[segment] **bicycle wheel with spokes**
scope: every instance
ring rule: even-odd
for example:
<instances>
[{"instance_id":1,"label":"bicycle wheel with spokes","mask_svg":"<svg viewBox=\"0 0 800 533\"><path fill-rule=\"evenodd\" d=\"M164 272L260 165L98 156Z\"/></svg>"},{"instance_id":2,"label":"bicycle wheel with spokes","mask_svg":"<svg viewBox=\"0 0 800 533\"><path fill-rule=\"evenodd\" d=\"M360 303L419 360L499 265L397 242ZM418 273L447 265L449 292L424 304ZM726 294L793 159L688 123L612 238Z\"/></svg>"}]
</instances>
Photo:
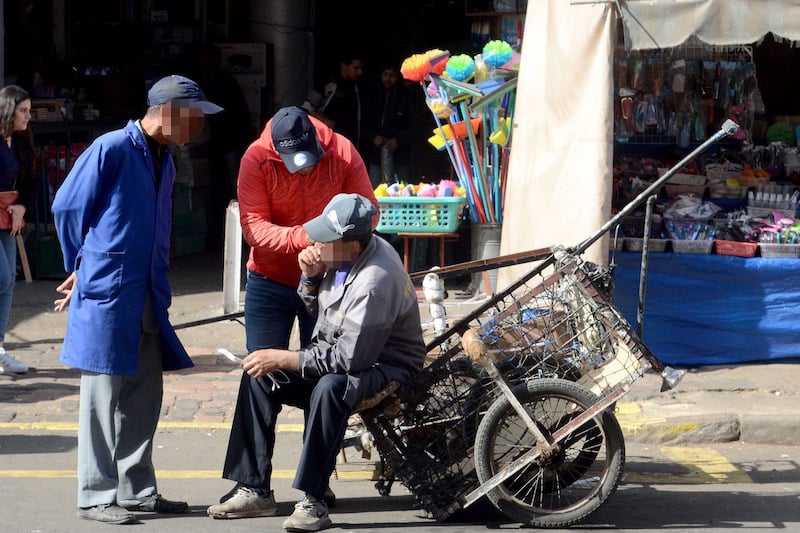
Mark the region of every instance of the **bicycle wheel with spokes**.
<instances>
[{"instance_id":1,"label":"bicycle wheel with spokes","mask_svg":"<svg viewBox=\"0 0 800 533\"><path fill-rule=\"evenodd\" d=\"M551 448L542 447L538 457L490 491L487 496L498 509L511 518L536 527L564 527L581 521L598 509L615 490L623 473L625 450L621 428L612 413L605 411L571 431ZM493 403L479 425L475 445L475 464L479 480L483 484L513 461L537 446L536 439L506 398L502 396ZM560 379L533 379L515 388L514 393L545 436L550 437L596 403L599 398L578 383Z\"/></svg>"}]
</instances>

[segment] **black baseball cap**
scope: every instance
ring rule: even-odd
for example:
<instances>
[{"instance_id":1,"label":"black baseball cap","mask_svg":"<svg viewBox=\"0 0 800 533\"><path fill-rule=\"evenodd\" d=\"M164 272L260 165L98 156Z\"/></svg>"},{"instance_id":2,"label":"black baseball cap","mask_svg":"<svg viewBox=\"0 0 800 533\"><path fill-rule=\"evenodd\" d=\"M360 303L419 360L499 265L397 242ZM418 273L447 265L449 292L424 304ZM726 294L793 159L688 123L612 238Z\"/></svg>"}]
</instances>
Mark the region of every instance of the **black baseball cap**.
<instances>
[{"instance_id":1,"label":"black baseball cap","mask_svg":"<svg viewBox=\"0 0 800 533\"><path fill-rule=\"evenodd\" d=\"M148 92L148 106L162 105L174 100L179 100L188 101L191 107L199 108L205 114L215 114L225 110L221 107L208 101L197 83L188 78L178 75L170 75L159 80L152 86Z\"/></svg>"},{"instance_id":2,"label":"black baseball cap","mask_svg":"<svg viewBox=\"0 0 800 533\"><path fill-rule=\"evenodd\" d=\"M306 111L296 106L288 106L280 109L274 116L271 123L271 131L274 146L290 173L295 173L302 169L316 165L325 153L319 145L315 127L311 122Z\"/></svg>"},{"instance_id":3,"label":"black baseball cap","mask_svg":"<svg viewBox=\"0 0 800 533\"><path fill-rule=\"evenodd\" d=\"M332 242L347 237L354 237L371 233L373 216L377 211L375 207L367 198L355 193L341 193L334 196L319 216L307 222L303 226L307 233L314 241L324 243Z\"/></svg>"}]
</instances>

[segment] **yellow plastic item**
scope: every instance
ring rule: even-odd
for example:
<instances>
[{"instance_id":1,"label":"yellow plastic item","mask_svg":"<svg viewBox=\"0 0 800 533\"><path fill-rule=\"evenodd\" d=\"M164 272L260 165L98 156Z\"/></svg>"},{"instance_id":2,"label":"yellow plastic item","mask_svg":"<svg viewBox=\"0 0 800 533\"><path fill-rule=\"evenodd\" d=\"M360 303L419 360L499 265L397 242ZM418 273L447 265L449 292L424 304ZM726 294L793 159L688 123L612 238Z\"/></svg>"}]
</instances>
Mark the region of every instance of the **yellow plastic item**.
<instances>
[{"instance_id":1,"label":"yellow plastic item","mask_svg":"<svg viewBox=\"0 0 800 533\"><path fill-rule=\"evenodd\" d=\"M497 129L490 134L489 139L490 142L500 145L505 145L508 140L509 118L506 118L499 121Z\"/></svg>"},{"instance_id":2,"label":"yellow plastic item","mask_svg":"<svg viewBox=\"0 0 800 533\"><path fill-rule=\"evenodd\" d=\"M448 140L452 140L454 136L453 133L455 133L455 137L459 138L463 138L467 136L467 127L464 121L454 123L452 129L450 125L443 125L441 129L444 131L445 136ZM481 124L482 120L481 118L475 118L470 120L472 130L477 134ZM441 133L438 127L432 130L435 135L441 137Z\"/></svg>"},{"instance_id":3,"label":"yellow plastic item","mask_svg":"<svg viewBox=\"0 0 800 533\"><path fill-rule=\"evenodd\" d=\"M426 98L426 103L431 112L438 117L445 119L452 113L452 109L449 101L445 98Z\"/></svg>"},{"instance_id":4,"label":"yellow plastic item","mask_svg":"<svg viewBox=\"0 0 800 533\"><path fill-rule=\"evenodd\" d=\"M427 139L430 144L435 148L438 150L442 150L443 149L445 145L445 140L441 137L442 136L437 134Z\"/></svg>"},{"instance_id":5,"label":"yellow plastic item","mask_svg":"<svg viewBox=\"0 0 800 533\"><path fill-rule=\"evenodd\" d=\"M375 188L374 193L376 197L384 197L388 196L387 190L387 186L388 187L386 183L381 183Z\"/></svg>"}]
</instances>

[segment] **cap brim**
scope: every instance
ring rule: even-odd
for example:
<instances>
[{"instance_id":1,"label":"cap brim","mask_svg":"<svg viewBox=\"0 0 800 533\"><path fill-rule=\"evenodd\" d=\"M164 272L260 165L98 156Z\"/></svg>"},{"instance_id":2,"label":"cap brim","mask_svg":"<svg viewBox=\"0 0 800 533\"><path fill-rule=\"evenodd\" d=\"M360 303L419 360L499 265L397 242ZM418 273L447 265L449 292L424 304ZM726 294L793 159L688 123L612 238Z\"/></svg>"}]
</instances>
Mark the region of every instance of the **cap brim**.
<instances>
[{"instance_id":1,"label":"cap brim","mask_svg":"<svg viewBox=\"0 0 800 533\"><path fill-rule=\"evenodd\" d=\"M303 227L307 233L314 241L322 243L327 243L339 240L344 237L331 228L329 222L326 221L323 215L320 215L304 224Z\"/></svg>"},{"instance_id":2,"label":"cap brim","mask_svg":"<svg viewBox=\"0 0 800 533\"><path fill-rule=\"evenodd\" d=\"M203 113L207 115L214 114L224 111L225 109L211 102L207 101L195 101L193 105L203 111Z\"/></svg>"}]
</instances>

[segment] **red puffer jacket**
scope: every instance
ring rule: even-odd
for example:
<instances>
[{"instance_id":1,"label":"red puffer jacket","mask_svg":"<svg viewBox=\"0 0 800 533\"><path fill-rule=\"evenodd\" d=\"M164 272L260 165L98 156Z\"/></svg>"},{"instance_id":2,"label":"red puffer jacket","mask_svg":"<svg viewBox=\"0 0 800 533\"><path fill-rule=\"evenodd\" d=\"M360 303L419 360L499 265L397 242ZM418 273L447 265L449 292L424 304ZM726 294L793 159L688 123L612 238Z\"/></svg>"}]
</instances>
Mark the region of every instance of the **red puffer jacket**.
<instances>
[{"instance_id":1,"label":"red puffer jacket","mask_svg":"<svg viewBox=\"0 0 800 533\"><path fill-rule=\"evenodd\" d=\"M271 119L266 125L260 137L249 146L241 161L238 177L238 197L241 222L244 238L251 248L247 268L286 285L298 286L300 275L297 254L306 247L306 232L301 225L319 215L334 195L340 193L358 193L369 199L378 207L364 163L351 141L336 133L317 119L310 117L325 155L308 176L289 173L274 148L271 132ZM372 226L377 226L377 215Z\"/></svg>"}]
</instances>

